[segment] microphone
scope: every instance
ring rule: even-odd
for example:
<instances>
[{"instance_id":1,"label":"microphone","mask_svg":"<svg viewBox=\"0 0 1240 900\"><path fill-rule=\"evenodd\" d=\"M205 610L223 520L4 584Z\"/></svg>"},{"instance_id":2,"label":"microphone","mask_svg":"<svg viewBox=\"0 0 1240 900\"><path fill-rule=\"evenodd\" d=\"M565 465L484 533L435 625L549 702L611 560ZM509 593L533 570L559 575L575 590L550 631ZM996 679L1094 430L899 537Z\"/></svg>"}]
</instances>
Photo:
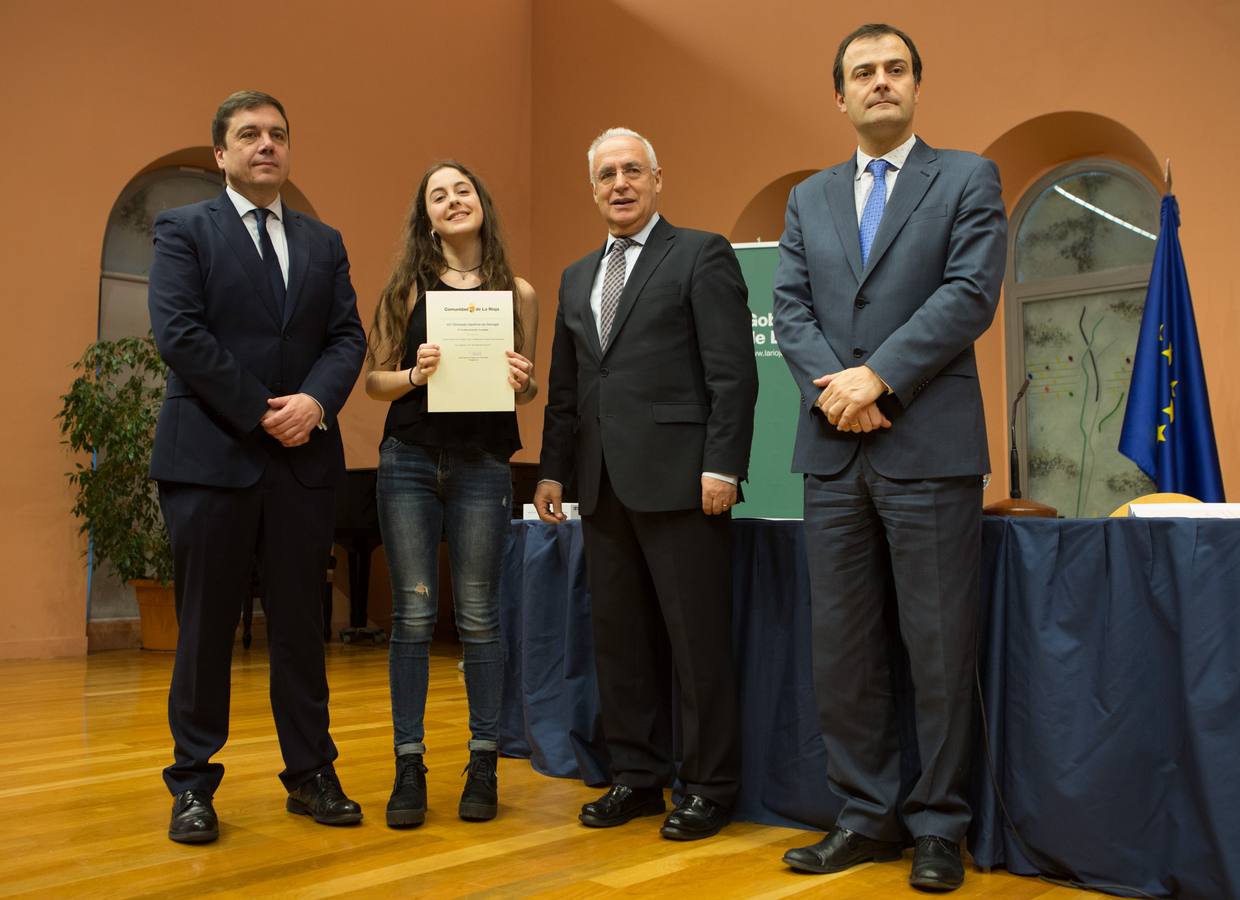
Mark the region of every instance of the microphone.
<instances>
[{"instance_id":1,"label":"microphone","mask_svg":"<svg viewBox=\"0 0 1240 900\"><path fill-rule=\"evenodd\" d=\"M1021 499L1019 455L1016 434L1016 418L1019 405L1026 393L1031 382L1030 378L1027 374L1012 404L1010 423L1010 498L1015 499Z\"/></svg>"},{"instance_id":2,"label":"microphone","mask_svg":"<svg viewBox=\"0 0 1240 900\"><path fill-rule=\"evenodd\" d=\"M1020 465L1016 431L1016 418L1019 406L1029 388L1032 379L1027 374L1012 403L1009 424L1010 450L1010 497L985 506L983 510L986 515L1037 517L1056 517L1058 512L1054 508L1030 499L1022 499L1020 483Z\"/></svg>"}]
</instances>

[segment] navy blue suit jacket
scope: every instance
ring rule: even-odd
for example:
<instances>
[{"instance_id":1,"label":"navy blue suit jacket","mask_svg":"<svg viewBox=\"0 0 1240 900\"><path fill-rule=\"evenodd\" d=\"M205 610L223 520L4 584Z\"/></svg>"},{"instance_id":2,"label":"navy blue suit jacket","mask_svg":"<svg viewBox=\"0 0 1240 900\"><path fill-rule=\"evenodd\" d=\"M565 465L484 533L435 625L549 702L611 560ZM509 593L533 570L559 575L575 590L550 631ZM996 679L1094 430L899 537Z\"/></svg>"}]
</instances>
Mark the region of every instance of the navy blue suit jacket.
<instances>
[{"instance_id":1,"label":"navy blue suit jacket","mask_svg":"<svg viewBox=\"0 0 1240 900\"><path fill-rule=\"evenodd\" d=\"M890 478L913 479L982 474L990 471L985 422L972 342L991 324L999 298L1007 247L1007 224L997 168L991 161L971 153L931 148L918 138L889 198L866 265L861 263L854 184L856 156L797 185L790 194L775 281L773 303L776 337L802 396L792 471L828 475L841 471L865 441L867 458L877 471ZM864 435L837 431L814 405L822 390L811 382L817 377L867 363L895 392L878 400L893 428Z\"/></svg>"},{"instance_id":2,"label":"navy blue suit jacket","mask_svg":"<svg viewBox=\"0 0 1240 900\"><path fill-rule=\"evenodd\" d=\"M343 242L338 231L284 206L284 226L289 252L288 291L281 317L251 235L226 193L214 199L164 212L155 221L155 255L151 270L148 299L155 342L170 369L149 472L157 480L223 487L245 487L256 483L274 455L285 454L297 479L308 488L332 484L343 473L343 451L336 417L351 391L361 367L365 346ZM269 398L301 392L311 395L323 406L327 430L314 430L307 445L285 449L259 426Z\"/></svg>"}]
</instances>

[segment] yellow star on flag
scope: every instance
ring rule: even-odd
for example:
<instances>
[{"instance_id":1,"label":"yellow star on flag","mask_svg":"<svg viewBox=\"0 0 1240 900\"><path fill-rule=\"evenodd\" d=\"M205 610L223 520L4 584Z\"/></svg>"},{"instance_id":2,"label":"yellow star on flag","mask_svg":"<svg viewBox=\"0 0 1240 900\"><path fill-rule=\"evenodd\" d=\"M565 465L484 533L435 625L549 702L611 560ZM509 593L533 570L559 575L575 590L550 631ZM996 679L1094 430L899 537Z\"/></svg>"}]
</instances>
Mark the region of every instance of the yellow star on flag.
<instances>
[{"instance_id":1,"label":"yellow star on flag","mask_svg":"<svg viewBox=\"0 0 1240 900\"><path fill-rule=\"evenodd\" d=\"M1172 363L1172 347L1169 345L1165 351L1161 351L1161 355L1167 357L1169 367Z\"/></svg>"},{"instance_id":2,"label":"yellow star on flag","mask_svg":"<svg viewBox=\"0 0 1240 900\"><path fill-rule=\"evenodd\" d=\"M1173 400L1168 407L1162 409L1162 411L1168 415L1169 421L1168 425L1174 422L1174 403Z\"/></svg>"},{"instance_id":3,"label":"yellow star on flag","mask_svg":"<svg viewBox=\"0 0 1240 900\"><path fill-rule=\"evenodd\" d=\"M1157 426L1157 442L1165 442L1166 440L1165 433L1166 425L1162 424Z\"/></svg>"}]
</instances>

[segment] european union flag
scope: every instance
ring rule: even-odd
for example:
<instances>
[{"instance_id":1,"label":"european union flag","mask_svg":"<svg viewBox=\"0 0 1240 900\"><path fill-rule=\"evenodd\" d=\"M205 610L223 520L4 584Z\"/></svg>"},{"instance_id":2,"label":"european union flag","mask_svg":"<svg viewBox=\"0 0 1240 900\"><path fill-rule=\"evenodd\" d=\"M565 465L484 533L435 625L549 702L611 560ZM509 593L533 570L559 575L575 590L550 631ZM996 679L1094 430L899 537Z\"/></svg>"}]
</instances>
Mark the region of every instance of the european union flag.
<instances>
[{"instance_id":1,"label":"european union flag","mask_svg":"<svg viewBox=\"0 0 1240 900\"><path fill-rule=\"evenodd\" d=\"M1175 197L1169 193L1162 199L1160 228L1133 367L1131 385L1118 449L1155 481L1159 492L1184 493L1206 502L1224 502L1224 493L1190 291L1178 235L1179 211Z\"/></svg>"}]
</instances>

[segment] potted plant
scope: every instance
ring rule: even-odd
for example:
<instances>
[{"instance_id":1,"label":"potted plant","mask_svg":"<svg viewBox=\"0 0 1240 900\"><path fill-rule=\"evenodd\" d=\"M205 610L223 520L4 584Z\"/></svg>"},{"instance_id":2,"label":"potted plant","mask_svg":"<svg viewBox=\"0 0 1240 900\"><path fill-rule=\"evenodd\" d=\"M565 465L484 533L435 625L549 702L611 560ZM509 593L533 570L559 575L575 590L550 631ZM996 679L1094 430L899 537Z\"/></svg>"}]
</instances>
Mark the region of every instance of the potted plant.
<instances>
[{"instance_id":1,"label":"potted plant","mask_svg":"<svg viewBox=\"0 0 1240 900\"><path fill-rule=\"evenodd\" d=\"M109 561L122 579L134 586L140 609L142 644L145 649L175 650L177 631L172 583L173 569L170 545L158 503L156 485L147 477L155 426L163 395L163 384L167 370L149 333L146 337L129 337L92 343L74 367L79 374L65 395L59 416L60 429L72 451L90 453L90 462L77 462L68 477L76 492L72 513L83 521L80 530L90 536L97 559Z\"/></svg>"}]
</instances>

